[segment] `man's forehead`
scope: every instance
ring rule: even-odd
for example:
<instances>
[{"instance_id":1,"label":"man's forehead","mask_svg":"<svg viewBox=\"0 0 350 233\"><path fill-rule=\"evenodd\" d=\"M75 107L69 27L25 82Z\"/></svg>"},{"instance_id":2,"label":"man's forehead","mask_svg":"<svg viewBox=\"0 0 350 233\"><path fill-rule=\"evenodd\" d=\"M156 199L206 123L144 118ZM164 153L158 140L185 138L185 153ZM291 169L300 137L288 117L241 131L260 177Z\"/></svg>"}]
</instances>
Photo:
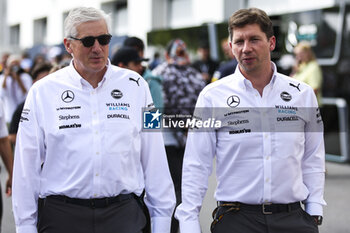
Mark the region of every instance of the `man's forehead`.
<instances>
[{"instance_id":1,"label":"man's forehead","mask_svg":"<svg viewBox=\"0 0 350 233\"><path fill-rule=\"evenodd\" d=\"M232 32L233 32L233 38L237 37L248 36L248 37L255 36L260 36L265 34L261 29L259 25L257 24L248 24L242 27L238 27L234 28Z\"/></svg>"},{"instance_id":2,"label":"man's forehead","mask_svg":"<svg viewBox=\"0 0 350 233\"><path fill-rule=\"evenodd\" d=\"M95 21L89 21L78 24L76 28L77 29L77 33L78 35L89 36L95 36L108 33L108 30L106 22L102 19L101 20Z\"/></svg>"}]
</instances>

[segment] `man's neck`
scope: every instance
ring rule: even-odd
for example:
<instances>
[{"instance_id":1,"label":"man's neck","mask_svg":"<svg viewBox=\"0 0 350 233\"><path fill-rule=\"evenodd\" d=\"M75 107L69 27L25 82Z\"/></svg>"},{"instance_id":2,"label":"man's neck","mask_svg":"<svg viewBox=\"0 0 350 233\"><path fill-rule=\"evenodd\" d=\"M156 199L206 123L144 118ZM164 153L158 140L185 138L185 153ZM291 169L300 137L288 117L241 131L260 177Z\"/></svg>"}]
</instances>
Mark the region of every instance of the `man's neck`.
<instances>
[{"instance_id":1,"label":"man's neck","mask_svg":"<svg viewBox=\"0 0 350 233\"><path fill-rule=\"evenodd\" d=\"M86 74L83 76L82 76L86 81L90 83L93 88L96 88L97 87L99 82L103 79L104 73L105 75L106 70L102 70L104 71L98 71L100 72Z\"/></svg>"},{"instance_id":2,"label":"man's neck","mask_svg":"<svg viewBox=\"0 0 350 233\"><path fill-rule=\"evenodd\" d=\"M89 71L82 72L80 71L75 67L76 71L80 74L80 76L88 82L94 88L96 88L97 87L99 82L103 79L103 77L107 70L107 67L99 71L94 72L92 71L89 72Z\"/></svg>"},{"instance_id":3,"label":"man's neck","mask_svg":"<svg viewBox=\"0 0 350 233\"><path fill-rule=\"evenodd\" d=\"M249 80L252 84L253 88L254 88L259 92L260 96L262 96L265 86L269 84L271 80L273 74L273 70L270 66L268 70L267 68L266 71L250 72L249 73L243 72L241 71L245 78Z\"/></svg>"}]
</instances>

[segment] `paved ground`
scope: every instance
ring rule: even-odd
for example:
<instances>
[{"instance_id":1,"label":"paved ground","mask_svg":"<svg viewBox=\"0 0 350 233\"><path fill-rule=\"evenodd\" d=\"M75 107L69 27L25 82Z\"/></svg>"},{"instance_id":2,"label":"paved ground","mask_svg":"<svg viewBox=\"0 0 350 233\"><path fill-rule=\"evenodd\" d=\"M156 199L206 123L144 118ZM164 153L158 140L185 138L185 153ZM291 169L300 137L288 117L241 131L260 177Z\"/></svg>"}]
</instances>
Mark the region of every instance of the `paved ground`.
<instances>
[{"instance_id":1,"label":"paved ground","mask_svg":"<svg viewBox=\"0 0 350 233\"><path fill-rule=\"evenodd\" d=\"M325 217L324 223L320 228L320 233L350 233L350 164L339 164L327 162L327 171L326 182L325 197L328 205L325 209L324 217ZM203 233L210 233L209 228L211 221L211 213L215 206L215 202L213 198L212 199L215 186L215 178L211 176L210 181L209 189L204 202L203 208L201 212L201 222ZM11 198L4 197L4 211L2 233L15 233L14 221L12 213ZM1 182L3 187L6 177L5 171L1 171Z\"/></svg>"}]
</instances>

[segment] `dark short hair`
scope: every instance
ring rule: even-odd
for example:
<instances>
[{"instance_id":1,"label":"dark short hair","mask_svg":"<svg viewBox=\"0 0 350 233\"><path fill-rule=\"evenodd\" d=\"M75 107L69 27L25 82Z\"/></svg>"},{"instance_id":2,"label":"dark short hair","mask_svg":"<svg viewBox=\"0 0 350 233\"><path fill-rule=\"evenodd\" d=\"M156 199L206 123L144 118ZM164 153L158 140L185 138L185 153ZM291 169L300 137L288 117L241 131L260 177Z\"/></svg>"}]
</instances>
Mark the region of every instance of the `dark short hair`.
<instances>
[{"instance_id":1,"label":"dark short hair","mask_svg":"<svg viewBox=\"0 0 350 233\"><path fill-rule=\"evenodd\" d=\"M31 73L32 79L34 80L38 77L39 73L47 71L47 72L51 72L50 71L52 67L52 64L47 62L42 62L44 63L40 63L34 66L33 71Z\"/></svg>"},{"instance_id":2,"label":"dark short hair","mask_svg":"<svg viewBox=\"0 0 350 233\"><path fill-rule=\"evenodd\" d=\"M135 37L129 37L125 39L123 43L123 46L133 47L134 48L138 51L144 51L145 46L144 45L143 41L139 38Z\"/></svg>"},{"instance_id":3,"label":"dark short hair","mask_svg":"<svg viewBox=\"0 0 350 233\"><path fill-rule=\"evenodd\" d=\"M236 28L241 28L247 25L252 24L257 24L261 27L260 28L265 34L268 39L272 37L274 35L272 22L266 13L266 12L260 9L256 8L251 8L247 9L241 9L237 11L229 18L228 23L229 38L232 42L233 30Z\"/></svg>"},{"instance_id":4,"label":"dark short hair","mask_svg":"<svg viewBox=\"0 0 350 233\"><path fill-rule=\"evenodd\" d=\"M119 63L121 63L125 65L129 65L127 64L132 61L137 62L148 61L148 59L142 58L139 56L138 51L133 47L126 46L119 48L115 54L114 55L111 62L114 65L118 66Z\"/></svg>"}]
</instances>

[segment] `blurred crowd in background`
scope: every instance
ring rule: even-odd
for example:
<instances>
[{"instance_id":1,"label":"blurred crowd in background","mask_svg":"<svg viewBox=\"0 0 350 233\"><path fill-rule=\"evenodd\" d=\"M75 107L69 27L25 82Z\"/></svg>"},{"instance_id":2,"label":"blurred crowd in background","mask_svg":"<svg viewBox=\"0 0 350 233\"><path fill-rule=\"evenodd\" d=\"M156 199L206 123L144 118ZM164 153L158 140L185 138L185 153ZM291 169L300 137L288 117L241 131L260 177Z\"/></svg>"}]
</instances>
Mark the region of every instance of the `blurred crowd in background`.
<instances>
[{"instance_id":1,"label":"blurred crowd in background","mask_svg":"<svg viewBox=\"0 0 350 233\"><path fill-rule=\"evenodd\" d=\"M146 48L144 42L140 39L136 37L128 37L124 41L110 56L112 64L133 70L145 78L149 84L156 107L163 107L164 97L163 83L165 75L157 74L157 67L163 64L169 64L176 67L181 67L180 71L184 69L190 69L192 73L201 77L203 82L203 86L234 72L237 63L233 56L227 40L222 41L222 49L225 56L225 60L221 61L211 59L209 43L206 41L201 42L195 54L190 55L185 42L178 38L172 40L164 50L164 55L160 52L155 52L153 58L148 58L144 57ZM13 118L19 117L14 115L16 110L24 101L27 93L33 82L63 67L68 66L72 58L70 54L63 49L58 47L54 47L45 52L39 52L36 54L29 54L26 50L21 54L16 54L9 52L5 52L1 54L0 73L0 97L3 102L6 116L6 121L9 127ZM10 140L14 143L15 139L13 136L17 131L18 121L14 129L10 129Z\"/></svg>"}]
</instances>

